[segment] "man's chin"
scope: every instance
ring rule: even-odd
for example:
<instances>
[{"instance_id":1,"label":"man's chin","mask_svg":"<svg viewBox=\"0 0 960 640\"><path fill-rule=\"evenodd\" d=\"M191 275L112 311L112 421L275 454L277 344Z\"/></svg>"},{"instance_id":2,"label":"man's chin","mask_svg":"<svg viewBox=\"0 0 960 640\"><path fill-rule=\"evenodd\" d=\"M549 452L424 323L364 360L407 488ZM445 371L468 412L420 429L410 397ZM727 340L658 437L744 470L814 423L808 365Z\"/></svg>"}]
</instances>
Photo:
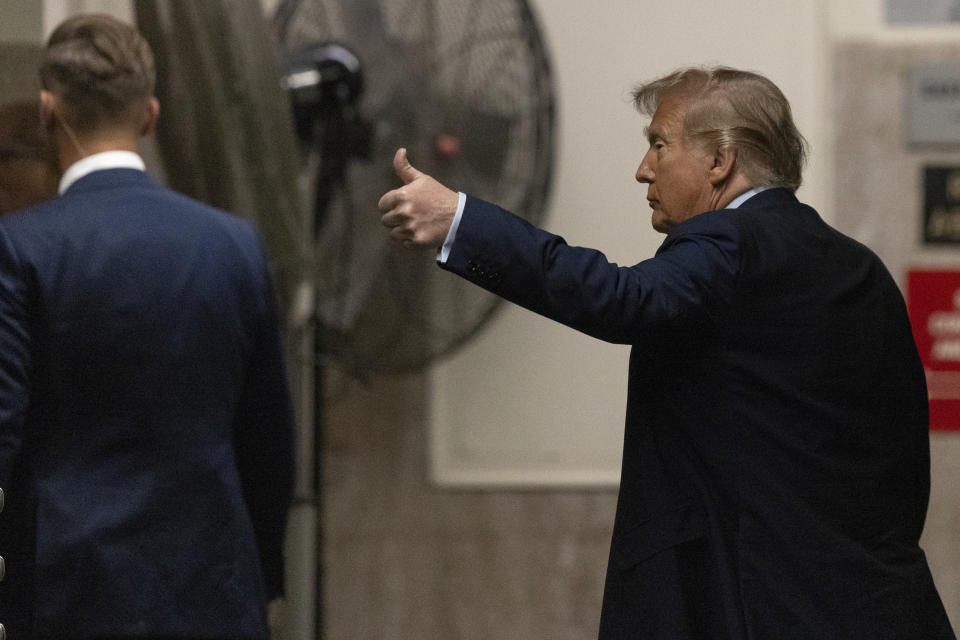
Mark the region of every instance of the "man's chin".
<instances>
[{"instance_id":1,"label":"man's chin","mask_svg":"<svg viewBox=\"0 0 960 640\"><path fill-rule=\"evenodd\" d=\"M651 218L651 224L655 231L665 234L669 232L673 225L663 218L658 212L654 211Z\"/></svg>"}]
</instances>

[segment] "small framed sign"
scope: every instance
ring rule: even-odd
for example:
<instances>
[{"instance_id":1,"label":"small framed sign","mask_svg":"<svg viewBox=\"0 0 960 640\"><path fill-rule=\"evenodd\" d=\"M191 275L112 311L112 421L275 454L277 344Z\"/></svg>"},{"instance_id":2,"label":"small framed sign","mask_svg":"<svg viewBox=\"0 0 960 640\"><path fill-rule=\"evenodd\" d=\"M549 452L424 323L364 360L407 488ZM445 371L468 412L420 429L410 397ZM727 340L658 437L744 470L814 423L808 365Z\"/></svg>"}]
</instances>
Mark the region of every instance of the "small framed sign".
<instances>
[{"instance_id":1,"label":"small framed sign","mask_svg":"<svg viewBox=\"0 0 960 640\"><path fill-rule=\"evenodd\" d=\"M956 0L886 0L886 14L887 22L891 24L945 24L960 21L960 2Z\"/></svg>"},{"instance_id":2,"label":"small framed sign","mask_svg":"<svg viewBox=\"0 0 960 640\"><path fill-rule=\"evenodd\" d=\"M926 244L960 244L960 166L928 166L923 169L923 188L924 194L923 217L923 239Z\"/></svg>"},{"instance_id":3,"label":"small framed sign","mask_svg":"<svg viewBox=\"0 0 960 640\"><path fill-rule=\"evenodd\" d=\"M909 142L914 145L960 145L960 65L934 64L929 63L914 66L910 73L909 110Z\"/></svg>"}]
</instances>

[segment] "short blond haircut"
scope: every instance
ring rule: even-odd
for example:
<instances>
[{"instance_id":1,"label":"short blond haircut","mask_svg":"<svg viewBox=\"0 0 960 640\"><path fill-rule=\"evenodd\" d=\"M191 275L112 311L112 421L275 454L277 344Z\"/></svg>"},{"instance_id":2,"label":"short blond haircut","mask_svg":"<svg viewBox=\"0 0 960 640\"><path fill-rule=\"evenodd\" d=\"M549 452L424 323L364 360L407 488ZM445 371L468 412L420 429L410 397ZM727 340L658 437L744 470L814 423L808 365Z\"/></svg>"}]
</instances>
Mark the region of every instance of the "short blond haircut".
<instances>
[{"instance_id":1,"label":"short blond haircut","mask_svg":"<svg viewBox=\"0 0 960 640\"><path fill-rule=\"evenodd\" d=\"M143 112L142 108L153 96L155 85L155 64L152 52L147 42L133 26L107 14L82 14L66 19L53 31L42 54L39 72L42 87L61 97L64 116L72 127L79 132L89 132L105 126L128 124L136 125Z\"/></svg>"},{"instance_id":2,"label":"short blond haircut","mask_svg":"<svg viewBox=\"0 0 960 640\"><path fill-rule=\"evenodd\" d=\"M652 116L662 101L668 97L678 97L685 102L684 133L686 138L712 148L728 147L736 150L739 169L754 186L782 187L794 191L800 186L807 153L807 143L794 124L790 105L778 87L768 79L756 73L719 66L685 68L638 86L633 93L635 107L644 115Z\"/></svg>"}]
</instances>

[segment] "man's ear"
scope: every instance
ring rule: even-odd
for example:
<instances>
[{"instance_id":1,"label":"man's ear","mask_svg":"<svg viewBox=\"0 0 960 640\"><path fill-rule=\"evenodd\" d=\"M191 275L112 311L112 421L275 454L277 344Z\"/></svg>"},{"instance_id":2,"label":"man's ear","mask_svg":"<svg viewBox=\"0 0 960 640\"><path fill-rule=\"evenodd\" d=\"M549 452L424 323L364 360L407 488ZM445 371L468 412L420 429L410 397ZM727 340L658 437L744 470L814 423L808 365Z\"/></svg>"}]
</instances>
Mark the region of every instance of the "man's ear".
<instances>
[{"instance_id":1,"label":"man's ear","mask_svg":"<svg viewBox=\"0 0 960 640\"><path fill-rule=\"evenodd\" d=\"M140 132L140 136L146 136L152 134L155 130L159 115L160 107L159 102L156 97L151 97L147 105L146 110L145 120Z\"/></svg>"},{"instance_id":2,"label":"man's ear","mask_svg":"<svg viewBox=\"0 0 960 640\"><path fill-rule=\"evenodd\" d=\"M53 131L57 123L56 111L57 107L56 103L56 99L52 93L46 90L41 90L40 95L40 115L42 124L45 130L49 133Z\"/></svg>"},{"instance_id":3,"label":"man's ear","mask_svg":"<svg viewBox=\"0 0 960 640\"><path fill-rule=\"evenodd\" d=\"M733 147L721 146L716 149L713 156L713 164L710 170L710 181L712 185L716 186L724 183L734 174L736 166L736 151Z\"/></svg>"}]
</instances>

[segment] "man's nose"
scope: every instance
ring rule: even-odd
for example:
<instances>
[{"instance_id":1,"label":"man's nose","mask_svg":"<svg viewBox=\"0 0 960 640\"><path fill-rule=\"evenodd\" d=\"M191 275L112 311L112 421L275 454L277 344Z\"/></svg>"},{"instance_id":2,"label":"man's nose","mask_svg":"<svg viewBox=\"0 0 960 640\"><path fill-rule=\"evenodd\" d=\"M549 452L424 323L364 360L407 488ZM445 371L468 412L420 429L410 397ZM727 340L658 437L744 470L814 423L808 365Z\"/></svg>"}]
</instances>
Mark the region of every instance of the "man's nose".
<instances>
[{"instance_id":1,"label":"man's nose","mask_svg":"<svg viewBox=\"0 0 960 640\"><path fill-rule=\"evenodd\" d=\"M636 180L641 183L649 183L653 181L655 177L655 175L647 160L646 155L641 162L636 172L635 177Z\"/></svg>"}]
</instances>

